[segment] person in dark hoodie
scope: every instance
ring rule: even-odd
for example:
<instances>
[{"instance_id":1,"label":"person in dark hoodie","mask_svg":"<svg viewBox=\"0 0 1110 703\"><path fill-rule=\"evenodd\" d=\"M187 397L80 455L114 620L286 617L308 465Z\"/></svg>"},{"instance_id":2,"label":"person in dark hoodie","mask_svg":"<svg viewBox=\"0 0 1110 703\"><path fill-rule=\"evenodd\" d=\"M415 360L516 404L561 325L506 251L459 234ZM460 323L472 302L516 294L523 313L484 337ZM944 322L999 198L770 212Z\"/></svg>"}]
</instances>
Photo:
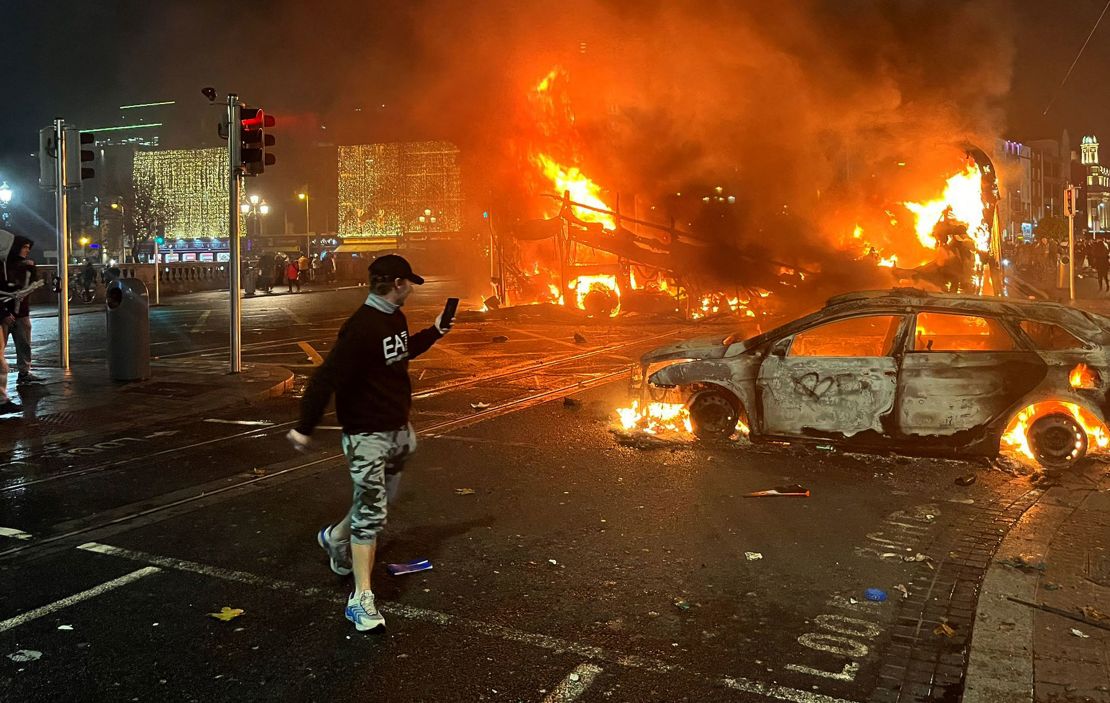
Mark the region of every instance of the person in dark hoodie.
<instances>
[{"instance_id":1,"label":"person in dark hoodie","mask_svg":"<svg viewBox=\"0 0 1110 703\"><path fill-rule=\"evenodd\" d=\"M13 338L17 356L18 383L22 385L43 383L42 379L31 372L31 320L29 308L29 296L25 295L9 306L12 319L4 321L0 326L2 333L3 347L6 348L9 335ZM35 263L29 256L33 243L30 239L16 234L5 262L5 279L10 290L27 290L38 278Z\"/></svg>"},{"instance_id":2,"label":"person in dark hoodie","mask_svg":"<svg viewBox=\"0 0 1110 703\"><path fill-rule=\"evenodd\" d=\"M396 493L405 458L416 448L416 438L409 421L412 391L407 362L428 350L450 328L439 316L434 325L410 336L401 307L416 285L424 283L403 257L385 254L369 265L370 292L365 303L342 325L335 345L308 383L301 404L300 422L287 436L296 448L303 451L334 393L337 418L343 430L341 444L349 465L354 491L353 504L344 519L319 531L316 542L328 553L331 569L340 576L354 572L355 589L348 599L345 614L360 632L384 626L384 619L376 608L370 584L378 535L385 523L387 503Z\"/></svg>"}]
</instances>

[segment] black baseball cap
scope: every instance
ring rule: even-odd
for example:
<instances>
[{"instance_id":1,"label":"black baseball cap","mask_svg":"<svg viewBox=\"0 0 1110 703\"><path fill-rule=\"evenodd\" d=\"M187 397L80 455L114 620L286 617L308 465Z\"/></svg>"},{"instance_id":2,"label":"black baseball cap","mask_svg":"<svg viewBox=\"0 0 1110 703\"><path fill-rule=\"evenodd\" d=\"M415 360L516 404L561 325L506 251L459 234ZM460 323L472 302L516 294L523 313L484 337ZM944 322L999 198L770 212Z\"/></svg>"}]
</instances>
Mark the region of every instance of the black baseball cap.
<instances>
[{"instance_id":1,"label":"black baseball cap","mask_svg":"<svg viewBox=\"0 0 1110 703\"><path fill-rule=\"evenodd\" d=\"M369 274L372 279L392 280L400 278L405 279L419 285L425 282L424 278L414 273L408 261L399 255L387 254L376 259L368 266Z\"/></svg>"}]
</instances>

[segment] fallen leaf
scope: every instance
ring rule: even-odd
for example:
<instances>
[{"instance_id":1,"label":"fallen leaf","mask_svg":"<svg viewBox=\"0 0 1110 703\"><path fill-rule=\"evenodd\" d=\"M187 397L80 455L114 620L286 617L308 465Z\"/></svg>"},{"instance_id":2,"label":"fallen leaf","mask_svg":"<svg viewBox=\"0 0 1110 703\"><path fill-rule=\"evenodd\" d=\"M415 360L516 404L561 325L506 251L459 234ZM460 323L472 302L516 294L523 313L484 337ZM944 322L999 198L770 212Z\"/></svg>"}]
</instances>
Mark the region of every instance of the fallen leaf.
<instances>
[{"instance_id":1,"label":"fallen leaf","mask_svg":"<svg viewBox=\"0 0 1110 703\"><path fill-rule=\"evenodd\" d=\"M476 493L475 489L469 488L457 488L454 492L458 495L472 495Z\"/></svg>"},{"instance_id":2,"label":"fallen leaf","mask_svg":"<svg viewBox=\"0 0 1110 703\"><path fill-rule=\"evenodd\" d=\"M950 626L946 623L941 623L934 629L933 633L936 635L943 635L950 638L954 636L956 633L955 629Z\"/></svg>"},{"instance_id":3,"label":"fallen leaf","mask_svg":"<svg viewBox=\"0 0 1110 703\"><path fill-rule=\"evenodd\" d=\"M209 616L222 621L229 621L242 615L245 611L241 609L224 606L218 613L208 613Z\"/></svg>"}]
</instances>

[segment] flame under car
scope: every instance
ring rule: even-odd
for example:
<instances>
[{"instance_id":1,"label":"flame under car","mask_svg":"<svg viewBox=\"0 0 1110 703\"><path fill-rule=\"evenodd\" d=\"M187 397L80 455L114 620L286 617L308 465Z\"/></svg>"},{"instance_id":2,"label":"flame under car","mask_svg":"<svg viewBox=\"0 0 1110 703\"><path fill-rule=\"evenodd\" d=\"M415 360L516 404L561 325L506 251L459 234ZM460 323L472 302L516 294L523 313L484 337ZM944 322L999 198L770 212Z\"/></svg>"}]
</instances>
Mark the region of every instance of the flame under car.
<instances>
[{"instance_id":1,"label":"flame under car","mask_svg":"<svg viewBox=\"0 0 1110 703\"><path fill-rule=\"evenodd\" d=\"M1110 318L1053 303L928 293L914 288L851 293L832 298L821 310L749 339L696 339L654 350L642 356L640 371L648 386L680 394L689 411L695 434L705 439L731 436L739 424L749 428L751 441L821 441L865 451L890 451L912 455L995 456L1006 446L1047 467L1071 466L1089 451L1110 445L1105 426L1110 385Z\"/></svg>"}]
</instances>

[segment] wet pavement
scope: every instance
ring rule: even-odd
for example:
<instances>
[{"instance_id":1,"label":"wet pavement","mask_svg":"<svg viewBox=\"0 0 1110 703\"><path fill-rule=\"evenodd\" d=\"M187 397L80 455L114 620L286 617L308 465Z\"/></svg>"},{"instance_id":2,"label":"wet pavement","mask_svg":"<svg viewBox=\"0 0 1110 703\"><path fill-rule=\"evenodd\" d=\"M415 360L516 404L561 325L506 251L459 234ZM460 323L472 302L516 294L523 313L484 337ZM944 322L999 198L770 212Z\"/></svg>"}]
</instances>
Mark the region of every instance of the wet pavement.
<instances>
[{"instance_id":1,"label":"wet pavement","mask_svg":"<svg viewBox=\"0 0 1110 703\"><path fill-rule=\"evenodd\" d=\"M247 301L245 327L254 333L244 353L250 364L277 363L296 373L292 390L278 397L195 407L195 412L157 420L139 413L129 426L75 425L70 436L33 440L29 425L0 427L0 441L22 456L0 475L0 655L0 691L14 700L244 699L594 701L795 701L806 703L959 699L981 581L1006 533L1046 492L1033 481L981 463L847 454L779 445L679 443L646 450L621 445L611 431L612 409L625 402L627 370L641 352L672 340L727 329L654 319L589 322L544 313L464 317L455 331L412 365L421 448L409 465L380 550L374 587L388 622L386 633L359 635L341 615L349 583L330 573L314 532L343 514L351 491L331 414L307 455L294 454L281 436L295 420L298 389L364 290ZM226 313L213 306L214 294L155 311L154 338L162 362L217 369L226 353ZM427 286L406 310L413 330L431 321L450 285ZM809 498L744 498L745 493L794 482L811 489ZM433 570L391 578L382 564L430 558ZM101 355L91 321L75 361L91 367ZM175 398L137 393L151 413ZM226 606L245 611L227 622L208 616ZM39 655L25 662L10 657L21 650ZM866 589L881 589L884 600L867 600ZM970 487L955 482L970 473L977 479Z\"/></svg>"}]
</instances>

